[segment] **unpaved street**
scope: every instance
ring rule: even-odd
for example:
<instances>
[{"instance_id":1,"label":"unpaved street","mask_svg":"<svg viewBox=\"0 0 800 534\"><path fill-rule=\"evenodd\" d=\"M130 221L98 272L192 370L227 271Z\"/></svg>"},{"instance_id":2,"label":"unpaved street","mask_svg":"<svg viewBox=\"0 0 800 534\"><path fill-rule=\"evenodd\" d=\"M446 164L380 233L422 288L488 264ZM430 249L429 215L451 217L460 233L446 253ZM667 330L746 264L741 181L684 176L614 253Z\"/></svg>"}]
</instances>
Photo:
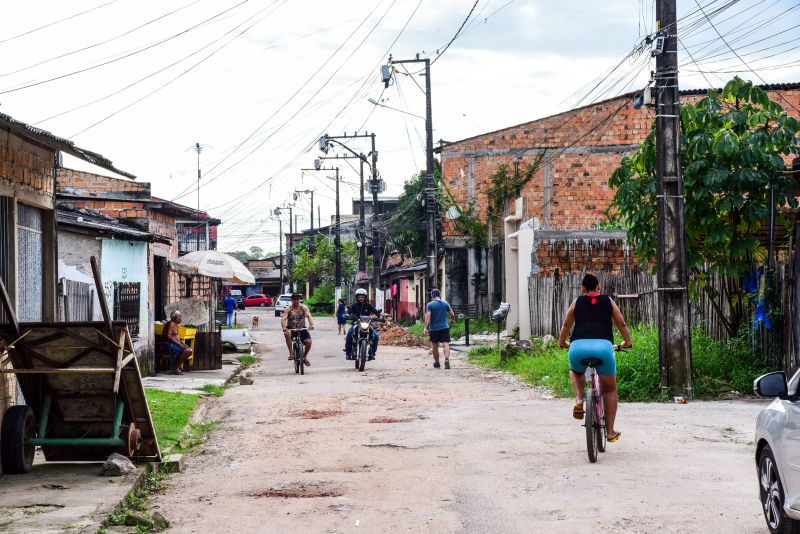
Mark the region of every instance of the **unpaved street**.
<instances>
[{"instance_id":1,"label":"unpaved street","mask_svg":"<svg viewBox=\"0 0 800 534\"><path fill-rule=\"evenodd\" d=\"M221 425L201 451L189 458L185 473L171 478L169 491L152 499L178 532L344 532L535 532L688 532L767 533L758 501L751 439L760 402L693 403L688 405L622 404L618 427L624 436L592 465L586 457L583 427L571 417L571 403L518 383L512 378L468 365L463 354L455 354L453 370L434 370L425 351L385 347L361 375L344 358L332 319L319 319L311 356L312 366L303 377L294 373L274 317L263 318L258 336L264 361L257 370L255 386L233 386L222 399L213 400L208 417L221 419Z\"/></svg>"}]
</instances>

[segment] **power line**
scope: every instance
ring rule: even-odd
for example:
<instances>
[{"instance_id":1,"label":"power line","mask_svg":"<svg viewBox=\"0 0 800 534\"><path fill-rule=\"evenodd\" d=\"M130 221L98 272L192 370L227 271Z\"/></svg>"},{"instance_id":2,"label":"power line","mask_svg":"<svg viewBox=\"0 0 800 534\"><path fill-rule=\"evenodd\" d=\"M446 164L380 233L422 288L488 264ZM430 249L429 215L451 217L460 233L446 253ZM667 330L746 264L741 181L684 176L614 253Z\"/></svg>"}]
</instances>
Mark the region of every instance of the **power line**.
<instances>
[{"instance_id":1,"label":"power line","mask_svg":"<svg viewBox=\"0 0 800 534\"><path fill-rule=\"evenodd\" d=\"M110 1L90 9L62 18L52 22L7 38L0 40L0 44L2 44L39 31L77 17L100 9L118 1L119 0L112 0Z\"/></svg>"},{"instance_id":2,"label":"power line","mask_svg":"<svg viewBox=\"0 0 800 534\"><path fill-rule=\"evenodd\" d=\"M108 39L77 49L55 56L49 58L16 70L0 74L0 78L6 77L15 74L26 71L41 65L100 46L104 45L137 31L162 19L179 12L193 5L198 3L203 0L195 0L185 5L146 22L129 30Z\"/></svg>"},{"instance_id":3,"label":"power line","mask_svg":"<svg viewBox=\"0 0 800 534\"><path fill-rule=\"evenodd\" d=\"M466 24L469 20L473 13L479 1L480 0L476 0L473 5L466 17L456 32L451 39L440 53L431 61L431 66L441 57L442 57L447 50L458 37Z\"/></svg>"},{"instance_id":4,"label":"power line","mask_svg":"<svg viewBox=\"0 0 800 534\"><path fill-rule=\"evenodd\" d=\"M241 2L209 18L178 33L140 49L129 53L117 58L106 61L68 73L60 75L44 80L33 82L17 87L0 91L0 94L5 94L45 84L89 71L99 68L136 55L140 53L154 48L160 45L175 39L225 14L246 3L251 0L242 0Z\"/></svg>"}]
</instances>

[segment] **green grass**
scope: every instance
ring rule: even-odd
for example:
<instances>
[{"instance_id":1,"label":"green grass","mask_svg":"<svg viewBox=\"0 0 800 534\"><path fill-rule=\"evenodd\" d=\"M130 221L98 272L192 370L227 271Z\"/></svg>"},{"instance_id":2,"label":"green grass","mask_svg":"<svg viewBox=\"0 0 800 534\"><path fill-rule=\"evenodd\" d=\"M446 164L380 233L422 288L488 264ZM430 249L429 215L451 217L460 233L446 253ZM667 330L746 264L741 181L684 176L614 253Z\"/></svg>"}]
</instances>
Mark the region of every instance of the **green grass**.
<instances>
[{"instance_id":1,"label":"green grass","mask_svg":"<svg viewBox=\"0 0 800 534\"><path fill-rule=\"evenodd\" d=\"M225 387L212 384L206 384L198 389L212 396L219 397L223 396L225 389Z\"/></svg>"},{"instance_id":2,"label":"green grass","mask_svg":"<svg viewBox=\"0 0 800 534\"><path fill-rule=\"evenodd\" d=\"M182 430L187 424L193 412L198 401L199 395L163 391L152 389L145 389L146 394L160 448L164 449L175 445L179 440Z\"/></svg>"},{"instance_id":3,"label":"green grass","mask_svg":"<svg viewBox=\"0 0 800 534\"><path fill-rule=\"evenodd\" d=\"M486 332L496 332L496 324L491 322L489 318L480 318L478 319L470 319L470 335ZM457 339L463 337L465 330L465 319L456 319L455 323L451 328L450 333L452 339ZM418 337L422 337L424 329L424 322L420 321L408 328L409 332Z\"/></svg>"},{"instance_id":4,"label":"green grass","mask_svg":"<svg viewBox=\"0 0 800 534\"><path fill-rule=\"evenodd\" d=\"M237 356L237 360L241 363L243 368L247 368L260 362L260 358L256 356L250 355Z\"/></svg>"},{"instance_id":5,"label":"green grass","mask_svg":"<svg viewBox=\"0 0 800 534\"><path fill-rule=\"evenodd\" d=\"M693 351L693 373L696 399L713 399L723 397L734 391L744 394L750 394L753 379L768 370L752 356L746 344L737 339L727 342L720 342L709 338L698 329L692 335ZM493 346L479 347L469 352L470 361L489 368L504 370L519 376L528 383L548 387L557 397L572 397L572 391L569 378L567 350L551 346L545 348L539 343L535 343L531 351L520 351L503 362L500 354ZM618 387L620 400L630 402L645 402L666 400L660 386L657 332L653 328L641 327L632 330L634 349L616 354Z\"/></svg>"}]
</instances>

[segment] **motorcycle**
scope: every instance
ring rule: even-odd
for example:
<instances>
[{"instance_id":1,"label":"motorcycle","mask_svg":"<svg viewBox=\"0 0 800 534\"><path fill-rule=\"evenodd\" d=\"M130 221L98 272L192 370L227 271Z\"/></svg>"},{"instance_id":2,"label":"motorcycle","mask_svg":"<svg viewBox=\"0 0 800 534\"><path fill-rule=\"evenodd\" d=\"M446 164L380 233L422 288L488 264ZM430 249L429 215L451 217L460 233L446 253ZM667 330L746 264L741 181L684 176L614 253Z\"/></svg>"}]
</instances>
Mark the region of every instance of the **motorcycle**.
<instances>
[{"instance_id":1,"label":"motorcycle","mask_svg":"<svg viewBox=\"0 0 800 534\"><path fill-rule=\"evenodd\" d=\"M385 322L383 318L373 319L369 316L359 316L355 318L355 327L353 333L353 352L355 364L355 368L360 372L364 371L366 362L369 356L370 348L372 341L372 322Z\"/></svg>"}]
</instances>

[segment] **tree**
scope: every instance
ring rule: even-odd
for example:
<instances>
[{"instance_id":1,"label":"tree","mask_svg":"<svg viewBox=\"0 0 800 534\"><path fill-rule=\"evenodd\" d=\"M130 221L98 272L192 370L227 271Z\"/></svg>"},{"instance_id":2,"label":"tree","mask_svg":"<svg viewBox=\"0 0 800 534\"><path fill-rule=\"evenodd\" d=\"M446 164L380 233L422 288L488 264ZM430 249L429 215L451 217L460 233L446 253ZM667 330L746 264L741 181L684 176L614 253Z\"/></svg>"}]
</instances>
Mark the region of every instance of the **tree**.
<instances>
[{"instance_id":1,"label":"tree","mask_svg":"<svg viewBox=\"0 0 800 534\"><path fill-rule=\"evenodd\" d=\"M291 270L290 276L295 283L302 284L308 281L320 286L326 283L333 283L335 279L335 249L332 241L325 236L319 235L311 239L304 240L293 247L292 251L295 256L295 263ZM343 241L342 246L342 280L347 281L355 275L358 261L358 251L356 241Z\"/></svg>"},{"instance_id":2,"label":"tree","mask_svg":"<svg viewBox=\"0 0 800 534\"><path fill-rule=\"evenodd\" d=\"M685 202L686 252L693 292L705 291L719 307L720 295L706 283L709 272L738 277L751 270L753 262L764 262L767 252L756 234L766 223L770 211L769 192L770 178L774 179L775 205L797 207L797 200L790 191L794 183L786 171L785 158L800 152L796 135L800 126L779 104L770 100L766 92L737 77L725 85L721 92L713 91L695 104L683 103L681 109L681 149ZM612 205L628 233L628 237L642 263L652 263L656 257L657 237L656 158L655 131L655 126L635 154L624 158L609 180L609 185L616 190ZM732 335L738 326L735 320L726 326ZM776 216L781 220L779 209Z\"/></svg>"},{"instance_id":3,"label":"tree","mask_svg":"<svg viewBox=\"0 0 800 534\"><path fill-rule=\"evenodd\" d=\"M249 250L250 255L250 259L262 259L264 256L264 251L261 247L255 246L251 246Z\"/></svg>"},{"instance_id":4,"label":"tree","mask_svg":"<svg viewBox=\"0 0 800 534\"><path fill-rule=\"evenodd\" d=\"M236 251L232 253L233 258L234 257L241 262L245 262L251 259L249 254L245 251Z\"/></svg>"},{"instance_id":5,"label":"tree","mask_svg":"<svg viewBox=\"0 0 800 534\"><path fill-rule=\"evenodd\" d=\"M405 183L403 191L400 196L398 210L388 223L387 228L389 235L388 241L397 249L404 252L410 248L412 256L423 257L425 253L425 221L426 213L425 208L420 200L424 194L426 183L424 170Z\"/></svg>"}]
</instances>

